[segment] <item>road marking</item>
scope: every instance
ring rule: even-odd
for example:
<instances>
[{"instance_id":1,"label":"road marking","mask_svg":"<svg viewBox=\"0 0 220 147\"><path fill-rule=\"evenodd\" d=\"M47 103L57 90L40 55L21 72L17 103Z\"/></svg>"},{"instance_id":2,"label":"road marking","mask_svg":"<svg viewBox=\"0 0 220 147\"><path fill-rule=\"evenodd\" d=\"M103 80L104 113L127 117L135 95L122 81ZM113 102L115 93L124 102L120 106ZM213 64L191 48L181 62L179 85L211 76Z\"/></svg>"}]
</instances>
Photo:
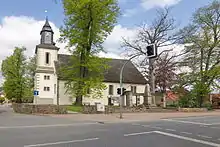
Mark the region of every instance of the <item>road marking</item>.
<instances>
[{"instance_id":1,"label":"road marking","mask_svg":"<svg viewBox=\"0 0 220 147\"><path fill-rule=\"evenodd\" d=\"M191 124L204 125L211 125L213 124L202 123L198 122L186 121L180 120L166 119L161 119L161 120L174 122L183 123Z\"/></svg>"},{"instance_id":2,"label":"road marking","mask_svg":"<svg viewBox=\"0 0 220 147\"><path fill-rule=\"evenodd\" d=\"M220 129L219 127L211 127L209 128L216 129Z\"/></svg>"},{"instance_id":3,"label":"road marking","mask_svg":"<svg viewBox=\"0 0 220 147\"><path fill-rule=\"evenodd\" d=\"M58 142L48 143L38 144L30 145L26 145L23 147L40 147L52 145L58 145L62 144L75 143L79 142L92 141L100 139L98 138L90 138L86 139L79 140L65 141Z\"/></svg>"},{"instance_id":4,"label":"road marking","mask_svg":"<svg viewBox=\"0 0 220 147\"><path fill-rule=\"evenodd\" d=\"M152 127L154 126L150 127L150 128L157 129L163 129L160 127Z\"/></svg>"},{"instance_id":5,"label":"road marking","mask_svg":"<svg viewBox=\"0 0 220 147\"><path fill-rule=\"evenodd\" d=\"M150 125L142 125L142 127L150 127Z\"/></svg>"},{"instance_id":6,"label":"road marking","mask_svg":"<svg viewBox=\"0 0 220 147\"><path fill-rule=\"evenodd\" d=\"M136 126L140 126L140 124L136 123L132 123L132 125Z\"/></svg>"},{"instance_id":7,"label":"road marking","mask_svg":"<svg viewBox=\"0 0 220 147\"><path fill-rule=\"evenodd\" d=\"M164 130L171 131L175 132L177 130L171 129L166 129Z\"/></svg>"},{"instance_id":8,"label":"road marking","mask_svg":"<svg viewBox=\"0 0 220 147\"><path fill-rule=\"evenodd\" d=\"M203 138L209 138L209 139L213 137L211 137L203 135L196 135Z\"/></svg>"},{"instance_id":9,"label":"road marking","mask_svg":"<svg viewBox=\"0 0 220 147\"><path fill-rule=\"evenodd\" d=\"M130 136L142 135L147 134L154 133L154 131L149 131L151 132L142 132L134 133L124 134L125 137Z\"/></svg>"},{"instance_id":10,"label":"road marking","mask_svg":"<svg viewBox=\"0 0 220 147\"><path fill-rule=\"evenodd\" d=\"M72 124L61 124L47 125L38 125L24 126L0 126L0 129L16 129L31 128L38 128L53 127L60 127L75 126L80 126L85 125L98 124L96 123L74 123Z\"/></svg>"},{"instance_id":11,"label":"road marking","mask_svg":"<svg viewBox=\"0 0 220 147\"><path fill-rule=\"evenodd\" d=\"M209 127L206 125L202 125L199 127Z\"/></svg>"},{"instance_id":12,"label":"road marking","mask_svg":"<svg viewBox=\"0 0 220 147\"><path fill-rule=\"evenodd\" d=\"M219 125L220 123L210 123L212 124L207 124L210 125Z\"/></svg>"},{"instance_id":13,"label":"road marking","mask_svg":"<svg viewBox=\"0 0 220 147\"><path fill-rule=\"evenodd\" d=\"M215 147L220 147L220 144L218 144L211 142L200 140L191 138L178 135L164 132L158 131L153 131L156 133L161 134L167 136L174 137L180 139L186 140L198 143L207 145Z\"/></svg>"},{"instance_id":14,"label":"road marking","mask_svg":"<svg viewBox=\"0 0 220 147\"><path fill-rule=\"evenodd\" d=\"M205 118L209 119L210 118L216 118L216 116L214 115L208 115L204 116L193 116L179 117L175 117L178 119L186 119L184 120L190 119L199 120L197 119Z\"/></svg>"},{"instance_id":15,"label":"road marking","mask_svg":"<svg viewBox=\"0 0 220 147\"><path fill-rule=\"evenodd\" d=\"M193 133L188 132L179 132L183 134L188 134L189 135Z\"/></svg>"}]
</instances>

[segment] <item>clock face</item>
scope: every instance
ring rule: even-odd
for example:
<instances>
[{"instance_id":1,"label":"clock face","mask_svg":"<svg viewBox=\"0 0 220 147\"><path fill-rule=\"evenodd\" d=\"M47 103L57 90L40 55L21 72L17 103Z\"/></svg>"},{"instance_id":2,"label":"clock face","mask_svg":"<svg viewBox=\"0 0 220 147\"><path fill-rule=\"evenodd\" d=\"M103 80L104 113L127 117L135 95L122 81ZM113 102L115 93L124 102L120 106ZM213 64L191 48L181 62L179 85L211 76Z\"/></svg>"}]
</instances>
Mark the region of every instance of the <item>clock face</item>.
<instances>
[{"instance_id":1,"label":"clock face","mask_svg":"<svg viewBox=\"0 0 220 147\"><path fill-rule=\"evenodd\" d=\"M51 32L45 32L45 43L46 43L50 44L51 42Z\"/></svg>"}]
</instances>

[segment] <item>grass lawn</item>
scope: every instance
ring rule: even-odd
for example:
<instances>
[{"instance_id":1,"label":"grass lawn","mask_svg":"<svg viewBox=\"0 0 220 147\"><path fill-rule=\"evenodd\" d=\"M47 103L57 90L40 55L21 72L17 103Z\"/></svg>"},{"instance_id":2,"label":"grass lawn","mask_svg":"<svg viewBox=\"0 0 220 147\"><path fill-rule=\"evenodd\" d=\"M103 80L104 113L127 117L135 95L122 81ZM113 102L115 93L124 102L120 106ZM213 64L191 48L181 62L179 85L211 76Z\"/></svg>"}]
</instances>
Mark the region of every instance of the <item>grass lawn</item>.
<instances>
[{"instance_id":1,"label":"grass lawn","mask_svg":"<svg viewBox=\"0 0 220 147\"><path fill-rule=\"evenodd\" d=\"M67 106L67 110L69 111L78 112L82 112L82 106L78 106L70 105L71 106Z\"/></svg>"}]
</instances>

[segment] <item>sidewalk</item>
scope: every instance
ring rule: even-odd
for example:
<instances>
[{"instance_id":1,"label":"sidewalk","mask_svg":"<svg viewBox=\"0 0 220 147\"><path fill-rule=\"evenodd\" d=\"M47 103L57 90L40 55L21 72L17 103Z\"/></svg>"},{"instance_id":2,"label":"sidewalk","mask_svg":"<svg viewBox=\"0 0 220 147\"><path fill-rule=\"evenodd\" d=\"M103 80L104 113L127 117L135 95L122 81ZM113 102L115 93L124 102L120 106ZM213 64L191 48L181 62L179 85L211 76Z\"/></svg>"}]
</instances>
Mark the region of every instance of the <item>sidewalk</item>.
<instances>
[{"instance_id":1,"label":"sidewalk","mask_svg":"<svg viewBox=\"0 0 220 147\"><path fill-rule=\"evenodd\" d=\"M169 112L163 113L123 113L123 119L121 119L119 118L119 114L76 114L58 115L49 115L52 117L56 117L73 120L80 121L92 121L109 123L126 122L145 121L154 121L167 118L187 117L194 116L220 116L220 111L218 110L214 110L216 111L206 112L173 112L167 113Z\"/></svg>"}]
</instances>

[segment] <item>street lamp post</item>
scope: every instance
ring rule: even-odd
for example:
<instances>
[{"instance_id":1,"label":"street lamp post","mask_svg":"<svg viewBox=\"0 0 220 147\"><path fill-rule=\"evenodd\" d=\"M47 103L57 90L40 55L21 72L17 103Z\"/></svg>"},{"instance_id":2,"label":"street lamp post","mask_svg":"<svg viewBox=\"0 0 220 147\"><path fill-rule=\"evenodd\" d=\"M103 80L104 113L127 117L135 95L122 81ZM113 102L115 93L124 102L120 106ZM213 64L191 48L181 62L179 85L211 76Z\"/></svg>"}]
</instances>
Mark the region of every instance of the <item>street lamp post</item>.
<instances>
[{"instance_id":1,"label":"street lamp post","mask_svg":"<svg viewBox=\"0 0 220 147\"><path fill-rule=\"evenodd\" d=\"M122 116L122 107L123 99L122 101L123 97L122 91L123 85L123 81L122 80L123 76L123 72L124 68L129 61L136 57L141 55L141 53L137 54L129 58L123 65L120 71L120 88L121 92L120 97L120 119L124 118Z\"/></svg>"}]
</instances>

